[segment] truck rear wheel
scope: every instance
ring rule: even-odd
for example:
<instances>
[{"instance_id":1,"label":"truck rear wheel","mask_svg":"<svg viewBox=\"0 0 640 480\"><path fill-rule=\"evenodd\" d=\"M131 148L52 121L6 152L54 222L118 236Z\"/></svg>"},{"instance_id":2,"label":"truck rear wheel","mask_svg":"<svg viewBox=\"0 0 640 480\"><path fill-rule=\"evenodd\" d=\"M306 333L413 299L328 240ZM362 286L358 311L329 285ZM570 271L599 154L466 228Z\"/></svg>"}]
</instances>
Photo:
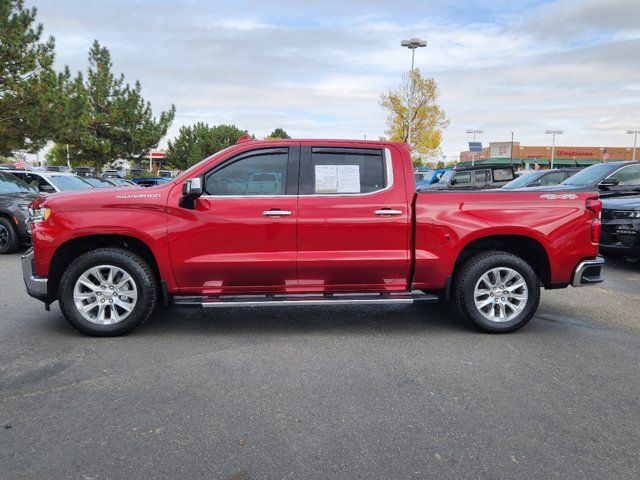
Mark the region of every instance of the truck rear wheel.
<instances>
[{"instance_id":1,"label":"truck rear wheel","mask_svg":"<svg viewBox=\"0 0 640 480\"><path fill-rule=\"evenodd\" d=\"M497 333L512 332L524 326L534 315L538 307L540 296L540 282L532 267L520 257L510 253L499 251L487 251L474 256L464 264L455 278L453 292L453 301L458 311L469 323L486 332Z\"/></svg>"},{"instance_id":2,"label":"truck rear wheel","mask_svg":"<svg viewBox=\"0 0 640 480\"><path fill-rule=\"evenodd\" d=\"M95 336L113 336L125 334L140 326L152 313L157 299L157 287L153 271L143 259L127 250L111 248L102 248L87 253L74 260L65 271L60 281L58 297L62 313L72 326L83 333Z\"/></svg>"},{"instance_id":3,"label":"truck rear wheel","mask_svg":"<svg viewBox=\"0 0 640 480\"><path fill-rule=\"evenodd\" d=\"M4 217L0 217L0 254L4 254L11 253L17 251L21 243L16 230L14 226L9 219Z\"/></svg>"}]
</instances>

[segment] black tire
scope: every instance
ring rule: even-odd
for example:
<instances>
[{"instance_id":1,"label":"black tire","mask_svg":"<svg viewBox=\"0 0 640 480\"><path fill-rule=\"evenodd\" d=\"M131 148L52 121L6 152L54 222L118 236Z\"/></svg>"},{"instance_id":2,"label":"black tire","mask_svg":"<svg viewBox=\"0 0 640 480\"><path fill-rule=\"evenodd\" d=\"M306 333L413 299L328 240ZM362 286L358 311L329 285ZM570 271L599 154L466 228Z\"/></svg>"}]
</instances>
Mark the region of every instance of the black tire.
<instances>
[{"instance_id":1,"label":"black tire","mask_svg":"<svg viewBox=\"0 0 640 480\"><path fill-rule=\"evenodd\" d=\"M0 217L0 254L4 254L13 253L19 249L21 243L14 225L10 220L4 217Z\"/></svg>"},{"instance_id":2,"label":"black tire","mask_svg":"<svg viewBox=\"0 0 640 480\"><path fill-rule=\"evenodd\" d=\"M520 257L510 253L501 251L488 251L476 255L465 262L455 277L452 294L452 300L460 315L477 328L485 332L494 333L508 333L519 329L528 323L537 310L540 298L540 281L531 266ZM483 275L493 269L501 267L509 268L519 273L526 284L528 297L522 310L513 319L506 321L493 321L485 317L475 303L474 298L475 288ZM490 303L488 309L494 309Z\"/></svg>"},{"instance_id":3,"label":"black tire","mask_svg":"<svg viewBox=\"0 0 640 480\"><path fill-rule=\"evenodd\" d=\"M156 304L158 295L156 279L152 269L141 257L127 250L114 248L102 248L83 254L72 262L64 272L60 281L58 292L58 299L62 313L72 326L83 333L94 336L115 336L127 333L140 326L152 313ZM106 325L97 324L85 319L79 311L74 301L74 290L76 282L82 274L92 267L106 265L118 267L128 273L133 280L137 290L138 296L135 306L129 315L121 321L117 323Z\"/></svg>"}]
</instances>

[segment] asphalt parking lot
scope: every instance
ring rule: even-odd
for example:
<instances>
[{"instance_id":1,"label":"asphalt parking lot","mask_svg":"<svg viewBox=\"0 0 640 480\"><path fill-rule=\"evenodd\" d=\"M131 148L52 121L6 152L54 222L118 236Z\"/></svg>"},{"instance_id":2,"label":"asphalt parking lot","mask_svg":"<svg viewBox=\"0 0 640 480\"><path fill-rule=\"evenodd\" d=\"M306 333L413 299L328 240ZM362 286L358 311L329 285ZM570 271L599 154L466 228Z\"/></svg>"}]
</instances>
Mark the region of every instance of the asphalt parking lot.
<instances>
[{"instance_id":1,"label":"asphalt parking lot","mask_svg":"<svg viewBox=\"0 0 640 480\"><path fill-rule=\"evenodd\" d=\"M121 338L85 338L67 325L55 303L50 313L24 293L18 255L0 256L0 478L46 479L175 478L248 479L372 478L389 479L459 478L488 479L575 478L640 479L640 264L614 258L608 261L602 286L544 292L539 314L520 332L499 336L475 333L441 306L239 308L211 311L164 309L134 333Z\"/></svg>"}]
</instances>

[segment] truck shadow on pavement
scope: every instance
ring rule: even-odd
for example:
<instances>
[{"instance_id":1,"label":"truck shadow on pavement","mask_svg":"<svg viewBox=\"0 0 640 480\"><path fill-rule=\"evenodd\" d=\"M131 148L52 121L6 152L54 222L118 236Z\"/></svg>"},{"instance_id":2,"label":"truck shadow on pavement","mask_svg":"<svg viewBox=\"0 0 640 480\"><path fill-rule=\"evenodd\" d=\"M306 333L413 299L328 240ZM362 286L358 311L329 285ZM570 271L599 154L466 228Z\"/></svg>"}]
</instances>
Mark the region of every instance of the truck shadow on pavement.
<instances>
[{"instance_id":1,"label":"truck shadow on pavement","mask_svg":"<svg viewBox=\"0 0 640 480\"><path fill-rule=\"evenodd\" d=\"M353 306L275 307L241 307L208 309L160 308L141 326L127 336L188 335L207 335L302 334L311 333L332 334L358 333L375 334L398 334L436 332L460 332L473 333L478 331L457 316L451 308L443 304L417 305ZM77 333L64 318L55 304L46 316L54 317L37 322L40 329L44 328L52 335L66 335Z\"/></svg>"},{"instance_id":2,"label":"truck shadow on pavement","mask_svg":"<svg viewBox=\"0 0 640 480\"><path fill-rule=\"evenodd\" d=\"M169 333L210 334L310 333L341 334L354 332L379 333L393 334L395 332L405 334L412 331L469 331L473 329L469 326L445 305L429 305L397 306L339 306L293 307L241 307L206 310L193 309L162 308L137 331L141 335L151 335Z\"/></svg>"}]
</instances>

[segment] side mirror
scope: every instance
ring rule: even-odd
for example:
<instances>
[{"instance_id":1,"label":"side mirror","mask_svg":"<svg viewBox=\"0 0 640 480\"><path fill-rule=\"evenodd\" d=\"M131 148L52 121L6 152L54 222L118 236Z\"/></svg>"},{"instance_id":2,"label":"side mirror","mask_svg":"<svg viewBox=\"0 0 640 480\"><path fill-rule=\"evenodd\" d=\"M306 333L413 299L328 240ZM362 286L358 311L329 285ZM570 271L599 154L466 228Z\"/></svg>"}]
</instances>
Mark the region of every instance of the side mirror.
<instances>
[{"instance_id":1,"label":"side mirror","mask_svg":"<svg viewBox=\"0 0 640 480\"><path fill-rule=\"evenodd\" d=\"M45 193L55 193L55 188L50 185L46 184L40 186L40 190Z\"/></svg>"},{"instance_id":2,"label":"side mirror","mask_svg":"<svg viewBox=\"0 0 640 480\"><path fill-rule=\"evenodd\" d=\"M185 182L182 187L182 196L179 203L179 207L190 209L195 209L196 203L196 199L203 194L203 181L202 177L196 177L198 178L193 178L186 181Z\"/></svg>"},{"instance_id":3,"label":"side mirror","mask_svg":"<svg viewBox=\"0 0 640 480\"><path fill-rule=\"evenodd\" d=\"M609 187L617 186L619 184L619 180L617 178L613 178L609 177L611 178L606 178L601 181L598 185L598 186L603 188L606 189Z\"/></svg>"}]
</instances>

